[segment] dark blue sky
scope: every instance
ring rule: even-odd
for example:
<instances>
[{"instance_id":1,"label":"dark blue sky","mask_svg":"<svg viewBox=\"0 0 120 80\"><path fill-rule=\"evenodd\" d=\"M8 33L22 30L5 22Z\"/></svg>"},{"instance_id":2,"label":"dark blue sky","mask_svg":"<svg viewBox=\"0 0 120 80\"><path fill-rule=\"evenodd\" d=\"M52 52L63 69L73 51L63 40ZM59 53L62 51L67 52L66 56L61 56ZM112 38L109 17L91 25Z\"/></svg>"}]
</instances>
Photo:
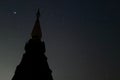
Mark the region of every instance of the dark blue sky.
<instances>
[{"instance_id":1,"label":"dark blue sky","mask_svg":"<svg viewBox=\"0 0 120 80\"><path fill-rule=\"evenodd\" d=\"M120 19L120 8L119 1L117 0L25 0L11 0L13 1L7 0L1 0L0 3L0 59L0 80L10 80L12 77L14 73L16 67L19 63L21 60L22 56L24 52L24 46L26 42L30 39L30 34L32 30L35 20L35 16L37 8L40 8L41 14L41 19L40 17L42 31L43 33L43 40L45 41L46 47L46 53L51 70L52 68L54 80L120 80L120 44L120 36L119 38L120 30L120 23L119 25ZM16 14L13 13L16 12Z\"/></svg>"}]
</instances>

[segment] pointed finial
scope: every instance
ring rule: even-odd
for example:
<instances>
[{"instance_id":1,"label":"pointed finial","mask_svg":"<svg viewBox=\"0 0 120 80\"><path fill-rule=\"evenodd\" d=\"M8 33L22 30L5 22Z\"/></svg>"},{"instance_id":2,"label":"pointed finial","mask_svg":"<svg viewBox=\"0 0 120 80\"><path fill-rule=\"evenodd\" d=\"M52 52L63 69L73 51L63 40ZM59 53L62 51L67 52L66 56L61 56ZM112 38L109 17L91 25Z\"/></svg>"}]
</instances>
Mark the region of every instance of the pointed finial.
<instances>
[{"instance_id":1,"label":"pointed finial","mask_svg":"<svg viewBox=\"0 0 120 80\"><path fill-rule=\"evenodd\" d=\"M40 16L40 14L39 7L36 15L38 19Z\"/></svg>"},{"instance_id":2,"label":"pointed finial","mask_svg":"<svg viewBox=\"0 0 120 80\"><path fill-rule=\"evenodd\" d=\"M40 15L39 8L36 15L37 18L34 25L31 35L32 39L41 39L42 37L42 32L41 31L39 19Z\"/></svg>"}]
</instances>

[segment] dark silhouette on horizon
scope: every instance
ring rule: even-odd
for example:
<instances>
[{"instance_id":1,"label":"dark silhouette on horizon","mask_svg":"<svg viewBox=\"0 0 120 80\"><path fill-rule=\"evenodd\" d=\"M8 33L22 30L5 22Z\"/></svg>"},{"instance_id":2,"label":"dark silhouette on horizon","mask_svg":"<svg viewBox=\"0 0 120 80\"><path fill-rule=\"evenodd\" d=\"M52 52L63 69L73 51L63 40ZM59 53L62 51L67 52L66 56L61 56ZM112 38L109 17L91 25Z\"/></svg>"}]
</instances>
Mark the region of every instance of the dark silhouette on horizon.
<instances>
[{"instance_id":1,"label":"dark silhouette on horizon","mask_svg":"<svg viewBox=\"0 0 120 80\"><path fill-rule=\"evenodd\" d=\"M41 31L39 19L40 16L39 9L36 16L37 16L37 17L34 27L31 34L31 39L26 43L25 48L25 52L22 59L20 63L17 67L14 75L12 79L13 80L53 80L52 76L52 72L50 68L49 67L47 60L47 58L44 53L45 53L46 49L45 51L45 46L44 41L41 41L42 36L42 32Z\"/></svg>"}]
</instances>

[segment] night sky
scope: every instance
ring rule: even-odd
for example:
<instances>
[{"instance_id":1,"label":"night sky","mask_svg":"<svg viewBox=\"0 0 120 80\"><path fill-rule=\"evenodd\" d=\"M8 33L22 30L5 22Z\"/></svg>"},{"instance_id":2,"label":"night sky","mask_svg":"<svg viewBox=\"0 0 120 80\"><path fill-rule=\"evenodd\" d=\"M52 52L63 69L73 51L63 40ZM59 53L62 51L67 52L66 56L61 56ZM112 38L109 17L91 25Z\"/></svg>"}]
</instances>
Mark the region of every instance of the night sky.
<instances>
[{"instance_id":1,"label":"night sky","mask_svg":"<svg viewBox=\"0 0 120 80\"><path fill-rule=\"evenodd\" d=\"M48 61L49 65L53 72L53 76L54 80L120 80L120 24L120 5L119 0L0 0L0 80L11 80L14 74L16 67L19 63L25 51L24 50L25 43L30 39L30 34L31 32L36 19L36 14L37 8L40 8L41 15L40 19L43 36L43 39L45 42L47 52L45 53L48 58Z\"/></svg>"}]
</instances>

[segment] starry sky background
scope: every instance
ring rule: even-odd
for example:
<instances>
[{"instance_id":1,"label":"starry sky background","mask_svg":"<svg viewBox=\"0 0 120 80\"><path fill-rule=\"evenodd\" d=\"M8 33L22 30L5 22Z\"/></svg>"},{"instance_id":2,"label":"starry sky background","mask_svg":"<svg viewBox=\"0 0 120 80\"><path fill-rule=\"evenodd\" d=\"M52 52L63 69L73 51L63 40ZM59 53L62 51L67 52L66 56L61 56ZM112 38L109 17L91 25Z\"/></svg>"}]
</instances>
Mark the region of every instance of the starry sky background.
<instances>
[{"instance_id":1,"label":"starry sky background","mask_svg":"<svg viewBox=\"0 0 120 80\"><path fill-rule=\"evenodd\" d=\"M24 48L25 44L30 38L30 34L32 30L36 18L35 15L38 7L39 9L40 7L41 15L40 19L41 23L41 26L43 34L43 39L45 42L47 52L45 53L48 58L48 61L49 65L53 72L53 76L54 80L120 80L120 30L120 9L119 0L0 0L0 80L11 80L14 74L14 72L21 59L24 52ZM16 12L16 14L13 13Z\"/></svg>"}]
</instances>

